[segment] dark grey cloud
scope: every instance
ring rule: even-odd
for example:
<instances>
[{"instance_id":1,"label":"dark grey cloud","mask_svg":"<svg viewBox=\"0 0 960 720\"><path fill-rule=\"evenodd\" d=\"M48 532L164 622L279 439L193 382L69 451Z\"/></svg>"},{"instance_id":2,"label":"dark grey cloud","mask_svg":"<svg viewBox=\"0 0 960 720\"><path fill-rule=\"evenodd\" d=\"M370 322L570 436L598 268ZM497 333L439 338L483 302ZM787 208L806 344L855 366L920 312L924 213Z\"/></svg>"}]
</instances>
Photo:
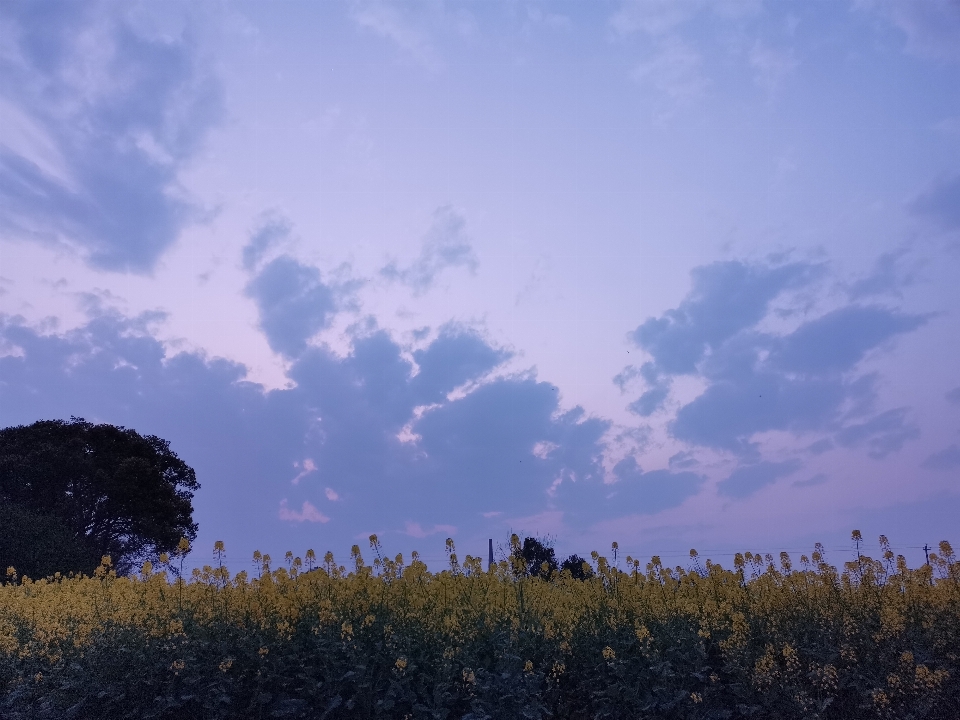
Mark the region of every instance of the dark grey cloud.
<instances>
[{"instance_id":1,"label":"dark grey cloud","mask_svg":"<svg viewBox=\"0 0 960 720\"><path fill-rule=\"evenodd\" d=\"M694 271L693 289L677 308L643 323L634 333L633 340L653 358L641 368L647 390L628 407L636 413L647 416L662 404L676 375L696 375L707 383L703 393L680 408L668 428L675 438L692 444L729 450L757 460L753 435L767 431L814 432L836 436L836 443L849 447L865 445L875 458L900 449L904 442L917 436L917 428L908 422L905 410L894 410L871 417L876 398L876 376L857 374L857 366L868 354L886 346L893 338L921 327L929 317L903 314L882 306L851 304L806 321L784 336L760 330L760 323L767 318L773 301L788 290L805 290L824 273L824 266L799 263L784 265L750 265L734 261L709 265ZM823 437L810 451L822 451L830 441Z\"/></svg>"},{"instance_id":2,"label":"dark grey cloud","mask_svg":"<svg viewBox=\"0 0 960 720\"><path fill-rule=\"evenodd\" d=\"M910 204L910 208L914 213L931 219L946 229L960 229L960 174L956 175L939 181L918 197Z\"/></svg>"},{"instance_id":3,"label":"dark grey cloud","mask_svg":"<svg viewBox=\"0 0 960 720\"><path fill-rule=\"evenodd\" d=\"M960 469L960 445L952 444L942 450L932 454L923 461L922 466L927 469L944 471Z\"/></svg>"},{"instance_id":4,"label":"dark grey cloud","mask_svg":"<svg viewBox=\"0 0 960 720\"><path fill-rule=\"evenodd\" d=\"M547 507L550 487L559 476L602 487L602 438L610 423L588 416L580 409L560 411L556 387L529 377L502 377L452 401L445 398L450 389L479 379L509 355L467 330L450 325L418 353L419 374L389 334L376 328L354 336L351 352L343 357L324 347L308 347L291 362L290 375L296 386L270 391L246 381L244 366L194 353L169 354L150 333L157 316L127 318L103 310L80 329L60 334L32 327L13 317L0 319L0 344L16 352L0 358L0 423L5 425L73 415L125 425L170 439L175 450L196 469L203 488L198 495L198 519L205 539L223 538L245 558L254 541L264 550L311 547L349 548L357 533L377 531L408 547L399 537L407 521L426 527L449 525L466 534L483 525L482 512L498 510L508 517L528 516ZM303 517L303 522L282 522L278 512L284 499L288 518ZM428 401L439 405L417 417L414 410Z\"/></svg>"},{"instance_id":5,"label":"dark grey cloud","mask_svg":"<svg viewBox=\"0 0 960 720\"><path fill-rule=\"evenodd\" d=\"M132 22L133 8L114 4L65 2L4 2L0 8L5 39L12 45L0 58L3 96L15 111L7 116L6 141L0 150L0 228L21 239L68 243L81 249L93 266L118 271L147 272L177 237L182 226L197 214L176 183L179 171L196 152L208 129L219 119L222 109L222 87L200 63L196 39L187 31L174 38L149 31L144 22ZM31 146L30 138L44 138Z\"/></svg>"},{"instance_id":6,"label":"dark grey cloud","mask_svg":"<svg viewBox=\"0 0 960 720\"><path fill-rule=\"evenodd\" d=\"M395 261L382 268L381 273L384 277L401 282L412 288L415 294L419 294L431 288L439 274L447 268L464 267L475 273L478 261L466 232L466 221L463 215L449 206L442 206L435 211L431 226L424 238L419 256L409 265L401 268Z\"/></svg>"},{"instance_id":7,"label":"dark grey cloud","mask_svg":"<svg viewBox=\"0 0 960 720\"><path fill-rule=\"evenodd\" d=\"M250 280L245 289L245 294L256 302L260 317L260 326L272 349L289 357L295 357L304 351L310 338L330 324L339 306L338 291L322 281L320 271L315 267L302 264L288 255L281 255L268 263Z\"/></svg>"},{"instance_id":8,"label":"dark grey cloud","mask_svg":"<svg viewBox=\"0 0 960 720\"><path fill-rule=\"evenodd\" d=\"M722 495L734 498L743 498L749 496L768 485L799 470L803 466L800 461L794 459L781 462L772 462L766 461L740 467L735 470L725 479L718 484L718 492Z\"/></svg>"}]
</instances>

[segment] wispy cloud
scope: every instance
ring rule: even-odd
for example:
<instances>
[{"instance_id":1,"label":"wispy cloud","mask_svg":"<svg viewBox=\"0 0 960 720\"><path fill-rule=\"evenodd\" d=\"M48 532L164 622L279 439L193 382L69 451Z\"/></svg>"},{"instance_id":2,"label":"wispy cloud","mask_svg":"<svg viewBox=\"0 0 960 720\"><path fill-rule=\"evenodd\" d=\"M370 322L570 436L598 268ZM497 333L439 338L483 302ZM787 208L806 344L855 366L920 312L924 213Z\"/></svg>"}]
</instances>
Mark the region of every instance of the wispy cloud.
<instances>
[{"instance_id":1,"label":"wispy cloud","mask_svg":"<svg viewBox=\"0 0 960 720\"><path fill-rule=\"evenodd\" d=\"M439 71L443 65L441 58L435 48L425 28L410 17L405 7L397 3L375 0L371 2L364 1L355 3L352 13L353 20L362 28L390 41L405 54L430 71Z\"/></svg>"},{"instance_id":2,"label":"wispy cloud","mask_svg":"<svg viewBox=\"0 0 960 720\"><path fill-rule=\"evenodd\" d=\"M405 527L405 534L411 537L418 538L425 538L434 535L441 534L445 534L449 536L454 536L457 531L457 527L446 524L442 524L434 525L428 529L423 528L420 523L412 522L406 522Z\"/></svg>"},{"instance_id":3,"label":"wispy cloud","mask_svg":"<svg viewBox=\"0 0 960 720\"><path fill-rule=\"evenodd\" d=\"M300 511L292 510L288 507L288 503L287 499L283 499L280 504L278 516L283 521L302 523L302 522L325 523L329 522L330 518L321 513L313 504L308 501L304 501Z\"/></svg>"},{"instance_id":4,"label":"wispy cloud","mask_svg":"<svg viewBox=\"0 0 960 720\"><path fill-rule=\"evenodd\" d=\"M474 273L479 263L466 231L466 218L450 206L442 206L435 211L431 226L423 239L419 255L407 267L400 267L396 261L391 262L381 270L381 274L388 279L400 281L412 288L415 294L421 294L432 287L440 273L448 268L463 267Z\"/></svg>"},{"instance_id":5,"label":"wispy cloud","mask_svg":"<svg viewBox=\"0 0 960 720\"><path fill-rule=\"evenodd\" d=\"M910 203L909 208L915 214L923 217L927 217L946 229L955 230L960 229L960 174L940 179Z\"/></svg>"},{"instance_id":6,"label":"wispy cloud","mask_svg":"<svg viewBox=\"0 0 960 720\"><path fill-rule=\"evenodd\" d=\"M960 468L960 446L952 443L951 445L939 451L932 454L923 461L922 465L924 468L941 471L950 471Z\"/></svg>"},{"instance_id":7,"label":"wispy cloud","mask_svg":"<svg viewBox=\"0 0 960 720\"><path fill-rule=\"evenodd\" d=\"M196 38L186 31L174 36L152 31L148 22L111 3L4 3L5 37L13 44L0 57L6 95L2 110L5 130L0 148L0 227L10 236L77 248L94 267L118 271L148 273L162 253L174 243L184 225L197 217L197 210L178 183L180 170L196 154L207 132L223 113L221 84L201 61Z\"/></svg>"},{"instance_id":8,"label":"wispy cloud","mask_svg":"<svg viewBox=\"0 0 960 720\"><path fill-rule=\"evenodd\" d=\"M857 5L864 9L873 10L896 26L906 37L906 51L914 55L944 61L960 61L960 5L954 0L926 0L922 2L890 2L883 0L857 0Z\"/></svg>"}]
</instances>

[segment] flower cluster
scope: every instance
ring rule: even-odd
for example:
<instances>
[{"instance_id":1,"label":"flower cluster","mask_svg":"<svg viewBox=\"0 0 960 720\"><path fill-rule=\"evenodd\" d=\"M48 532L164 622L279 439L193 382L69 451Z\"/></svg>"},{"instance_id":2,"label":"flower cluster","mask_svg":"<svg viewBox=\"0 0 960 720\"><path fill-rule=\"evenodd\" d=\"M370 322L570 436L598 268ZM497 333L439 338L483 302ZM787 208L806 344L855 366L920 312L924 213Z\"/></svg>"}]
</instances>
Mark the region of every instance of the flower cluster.
<instances>
[{"instance_id":1,"label":"flower cluster","mask_svg":"<svg viewBox=\"0 0 960 720\"><path fill-rule=\"evenodd\" d=\"M138 575L118 577L106 559L93 577L19 578L12 569L0 589L0 716L7 718L114 718L405 717L894 718L957 718L960 708L960 564L945 542L927 565L911 570L882 537L879 560L860 554L840 569L827 563L822 546L794 566L789 556L738 554L731 570L691 554L691 567L666 568L656 556L645 566L627 556L625 570L595 552L592 575L578 580L568 572L520 577L506 561L485 570L478 558L458 559L452 541L448 542L449 568L433 573L416 557L388 559L374 536L375 562L368 565L354 546L349 571L328 553L319 567L311 550L304 561L288 553L284 567L272 568L270 556L256 553L259 572L231 574L223 564L223 543L214 548L218 563L183 577L175 558L144 566Z\"/></svg>"}]
</instances>

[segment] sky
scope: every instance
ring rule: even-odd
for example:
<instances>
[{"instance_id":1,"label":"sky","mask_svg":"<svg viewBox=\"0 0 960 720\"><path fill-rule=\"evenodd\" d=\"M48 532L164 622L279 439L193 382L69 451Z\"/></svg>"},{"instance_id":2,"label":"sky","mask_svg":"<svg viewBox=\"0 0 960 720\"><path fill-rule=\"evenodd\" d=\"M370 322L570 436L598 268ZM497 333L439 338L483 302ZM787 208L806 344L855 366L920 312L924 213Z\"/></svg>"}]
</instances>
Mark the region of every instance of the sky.
<instances>
[{"instance_id":1,"label":"sky","mask_svg":"<svg viewBox=\"0 0 960 720\"><path fill-rule=\"evenodd\" d=\"M953 0L626 0L344 1L68 2L0 0L0 425L76 416L160 436L197 472L195 563L205 563L216 539L240 568L253 554L333 550L340 559L374 532L386 549L442 563L447 536L461 554L486 555L487 539L503 544L512 532L550 539L560 555L596 551L683 560L691 547L722 562L735 550L808 552L818 540L842 562L855 527L874 545L881 532L914 564L923 561L923 544L960 539L960 4Z\"/></svg>"}]
</instances>

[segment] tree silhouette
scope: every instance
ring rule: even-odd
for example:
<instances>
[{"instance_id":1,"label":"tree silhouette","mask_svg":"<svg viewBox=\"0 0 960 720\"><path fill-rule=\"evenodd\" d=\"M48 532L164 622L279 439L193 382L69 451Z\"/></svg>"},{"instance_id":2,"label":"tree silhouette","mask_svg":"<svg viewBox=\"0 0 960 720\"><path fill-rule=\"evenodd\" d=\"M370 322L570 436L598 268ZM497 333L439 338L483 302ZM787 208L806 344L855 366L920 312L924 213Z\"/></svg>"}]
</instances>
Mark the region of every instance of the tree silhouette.
<instances>
[{"instance_id":1,"label":"tree silhouette","mask_svg":"<svg viewBox=\"0 0 960 720\"><path fill-rule=\"evenodd\" d=\"M513 554L516 559L515 565L518 575L547 578L559 568L555 556L554 549L541 540L533 537L526 537L521 544L517 543L513 545Z\"/></svg>"},{"instance_id":2,"label":"tree silhouette","mask_svg":"<svg viewBox=\"0 0 960 720\"><path fill-rule=\"evenodd\" d=\"M27 511L52 518L69 531L80 546L99 556L110 555L118 572L127 572L143 559L174 550L182 536L193 541L198 527L192 520L192 493L199 488L194 471L171 450L167 440L107 424L92 424L79 417L68 422L56 420L0 429L0 501L17 505Z\"/></svg>"},{"instance_id":3,"label":"tree silhouette","mask_svg":"<svg viewBox=\"0 0 960 720\"><path fill-rule=\"evenodd\" d=\"M580 580L586 580L594 575L593 569L585 559L576 554L572 554L562 562L560 567L561 571L569 571L573 578Z\"/></svg>"}]
</instances>

